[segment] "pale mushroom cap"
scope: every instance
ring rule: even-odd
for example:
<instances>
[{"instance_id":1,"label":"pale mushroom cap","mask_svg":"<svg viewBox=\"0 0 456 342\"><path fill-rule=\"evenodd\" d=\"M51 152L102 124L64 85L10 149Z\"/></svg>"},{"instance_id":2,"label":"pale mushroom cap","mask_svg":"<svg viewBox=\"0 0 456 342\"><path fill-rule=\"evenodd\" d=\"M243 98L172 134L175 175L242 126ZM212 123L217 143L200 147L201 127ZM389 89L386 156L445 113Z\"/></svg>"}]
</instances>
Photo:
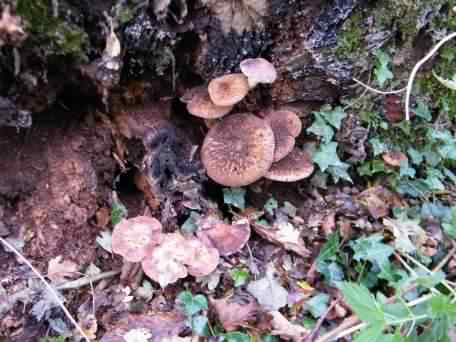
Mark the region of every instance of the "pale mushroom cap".
<instances>
[{"instance_id":1,"label":"pale mushroom cap","mask_svg":"<svg viewBox=\"0 0 456 342\"><path fill-rule=\"evenodd\" d=\"M202 241L208 245L213 246L217 249L220 255L227 256L237 252L242 249L249 239L251 231L250 226L247 220L242 220L231 225L219 220L208 219L207 222L202 222L202 226L200 226L200 230L198 230L197 235Z\"/></svg>"},{"instance_id":2,"label":"pale mushroom cap","mask_svg":"<svg viewBox=\"0 0 456 342\"><path fill-rule=\"evenodd\" d=\"M208 91L210 98L215 105L220 106L232 106L239 102L246 96L249 91L249 84L247 78L243 74L239 73L235 73L222 76L211 80L208 86Z\"/></svg>"},{"instance_id":3,"label":"pale mushroom cap","mask_svg":"<svg viewBox=\"0 0 456 342\"><path fill-rule=\"evenodd\" d=\"M272 63L263 58L250 58L244 60L240 63L240 67L241 71L248 79L249 84L252 89L255 86L259 83L263 83L270 84L274 82L277 78L277 72L275 68Z\"/></svg>"},{"instance_id":4,"label":"pale mushroom cap","mask_svg":"<svg viewBox=\"0 0 456 342\"><path fill-rule=\"evenodd\" d=\"M187 91L181 99L181 101L186 103L188 112L195 116L207 119L214 119L222 117L227 114L232 110L232 106L218 106L213 103L210 98L208 92L207 87L203 86L199 86L191 89Z\"/></svg>"},{"instance_id":5,"label":"pale mushroom cap","mask_svg":"<svg viewBox=\"0 0 456 342\"><path fill-rule=\"evenodd\" d=\"M193 237L191 238L187 238L185 245L180 248L185 248L191 250L193 250L193 254L191 258L184 263L187 265L189 275L190 274L196 277L200 277L208 275L214 271L217 267L219 262L219 254L217 249L210 247L206 246L200 241Z\"/></svg>"},{"instance_id":6,"label":"pale mushroom cap","mask_svg":"<svg viewBox=\"0 0 456 342\"><path fill-rule=\"evenodd\" d=\"M269 124L265 121L251 114L246 113L230 115L225 118L210 129L204 140L201 152L202 161L206 169L208 176L216 182L222 185L234 187L242 186L250 184L256 181L265 175L271 166L273 161L275 145L275 140L273 131Z\"/></svg>"},{"instance_id":7,"label":"pale mushroom cap","mask_svg":"<svg viewBox=\"0 0 456 342\"><path fill-rule=\"evenodd\" d=\"M274 162L277 162L287 156L293 149L295 145L295 138L301 133L302 127L302 123L299 117L294 112L285 110L278 110L276 111L272 110L267 112L264 118L270 125L274 133L275 139L275 145Z\"/></svg>"},{"instance_id":8,"label":"pale mushroom cap","mask_svg":"<svg viewBox=\"0 0 456 342\"><path fill-rule=\"evenodd\" d=\"M295 147L292 152L283 159L276 163L274 163L269 171L265 176L265 178L276 181L287 182L292 182L300 180L308 177L312 174L314 170L314 166L309 155L305 152Z\"/></svg>"},{"instance_id":9,"label":"pale mushroom cap","mask_svg":"<svg viewBox=\"0 0 456 342\"><path fill-rule=\"evenodd\" d=\"M139 262L144 259L148 251L161 242L161 232L162 226L160 222L154 218L143 216L139 216L131 219L124 219L114 227L112 238L112 249L114 253L122 255L128 262Z\"/></svg>"},{"instance_id":10,"label":"pale mushroom cap","mask_svg":"<svg viewBox=\"0 0 456 342\"><path fill-rule=\"evenodd\" d=\"M142 266L145 274L153 280L159 283L162 288L166 287L167 285L175 282L179 279L184 278L188 275L187 270L183 263L186 258L186 254L183 248L186 241L182 235L178 233L171 234L167 234L162 244L153 249L142 261Z\"/></svg>"},{"instance_id":11,"label":"pale mushroom cap","mask_svg":"<svg viewBox=\"0 0 456 342\"><path fill-rule=\"evenodd\" d=\"M408 160L407 156L403 153L399 151L389 151L391 152L387 152L382 155L382 158L386 164L395 167L400 167L401 162L404 161L408 161Z\"/></svg>"}]
</instances>

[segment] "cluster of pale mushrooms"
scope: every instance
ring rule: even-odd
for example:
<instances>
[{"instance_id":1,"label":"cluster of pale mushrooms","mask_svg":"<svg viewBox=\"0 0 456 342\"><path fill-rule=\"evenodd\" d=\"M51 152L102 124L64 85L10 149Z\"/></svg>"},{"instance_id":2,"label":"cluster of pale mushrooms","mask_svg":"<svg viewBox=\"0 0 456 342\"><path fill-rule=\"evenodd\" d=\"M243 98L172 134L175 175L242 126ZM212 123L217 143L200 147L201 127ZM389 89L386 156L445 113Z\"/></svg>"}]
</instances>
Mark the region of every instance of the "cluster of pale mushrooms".
<instances>
[{"instance_id":1,"label":"cluster of pale mushrooms","mask_svg":"<svg viewBox=\"0 0 456 342\"><path fill-rule=\"evenodd\" d=\"M311 175L314 169L311 159L307 153L295 146L295 139L300 133L302 129L302 123L297 114L288 110L267 110L259 116L249 113L239 113L228 115L236 104L242 100L252 88L261 83L271 84L277 79L277 73L273 65L263 58L245 59L240 64L241 73L228 74L211 80L207 86L198 86L187 91L181 99L186 104L188 112L195 116L210 120L221 119L211 126L204 140L201 151L201 158L207 173L210 178L221 185L235 187L248 185L264 177L273 181L291 182L303 179Z\"/></svg>"},{"instance_id":2,"label":"cluster of pale mushrooms","mask_svg":"<svg viewBox=\"0 0 456 342\"><path fill-rule=\"evenodd\" d=\"M112 238L112 251L124 257L124 266L126 270L130 265L140 263L142 269L147 276L158 283L163 288L181 278L185 278L189 275L200 277L210 274L217 268L221 256L227 256L237 252L242 249L249 239L251 233L249 224L246 219L242 219L230 225L217 218L209 217L202 218L198 223L199 227L195 237L193 234L185 235L179 232L169 233L164 233L161 223L157 219L145 216L139 216L129 219L124 219L114 227Z\"/></svg>"}]
</instances>

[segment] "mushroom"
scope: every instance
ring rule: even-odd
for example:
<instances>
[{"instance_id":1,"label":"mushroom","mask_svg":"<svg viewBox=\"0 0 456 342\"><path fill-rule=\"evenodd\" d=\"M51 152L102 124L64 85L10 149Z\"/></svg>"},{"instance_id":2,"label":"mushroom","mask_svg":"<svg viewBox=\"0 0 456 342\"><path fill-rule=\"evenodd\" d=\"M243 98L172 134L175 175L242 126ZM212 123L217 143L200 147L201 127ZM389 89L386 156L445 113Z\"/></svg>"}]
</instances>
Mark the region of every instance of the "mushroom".
<instances>
[{"instance_id":1,"label":"mushroom","mask_svg":"<svg viewBox=\"0 0 456 342\"><path fill-rule=\"evenodd\" d=\"M400 167L402 161L403 162L409 161L408 160L407 156L403 153L399 151L391 151L383 154L382 157L383 161L388 165L394 167Z\"/></svg>"},{"instance_id":2,"label":"mushroom","mask_svg":"<svg viewBox=\"0 0 456 342\"><path fill-rule=\"evenodd\" d=\"M270 125L274 133L275 138L275 142L274 163L282 159L292 151L295 145L295 138L301 133L302 127L302 123L299 117L294 112L286 110L280 110L276 111L272 110L265 114L264 118Z\"/></svg>"},{"instance_id":3,"label":"mushroom","mask_svg":"<svg viewBox=\"0 0 456 342\"><path fill-rule=\"evenodd\" d=\"M207 87L203 86L199 86L194 88L189 89L181 98L182 102L186 103L187 108L188 112L195 116L200 117L206 119L214 119L222 117L227 114L231 111L233 106L218 106L213 103L210 98L208 92Z\"/></svg>"},{"instance_id":4,"label":"mushroom","mask_svg":"<svg viewBox=\"0 0 456 342\"><path fill-rule=\"evenodd\" d=\"M208 275L214 271L217 267L219 262L219 254L217 249L205 245L195 237L190 237L192 238L187 238L185 245L183 247L193 252L191 257L190 257L184 262L187 266L188 272L191 276L200 277Z\"/></svg>"},{"instance_id":5,"label":"mushroom","mask_svg":"<svg viewBox=\"0 0 456 342\"><path fill-rule=\"evenodd\" d=\"M272 63L263 58L251 58L243 60L240 64L240 69L243 74L247 77L250 88L254 88L258 83L272 84L277 78L277 72L275 68Z\"/></svg>"},{"instance_id":6,"label":"mushroom","mask_svg":"<svg viewBox=\"0 0 456 342\"><path fill-rule=\"evenodd\" d=\"M222 76L211 80L208 86L208 91L210 98L215 105L220 106L232 106L239 102L246 96L249 91L249 84L247 78L243 74L239 73L235 73Z\"/></svg>"},{"instance_id":7,"label":"mushroom","mask_svg":"<svg viewBox=\"0 0 456 342\"><path fill-rule=\"evenodd\" d=\"M114 228L112 236L112 250L114 253L122 255L127 262L139 262L144 259L148 251L161 242L162 234L161 235L162 227L160 222L154 218L143 216L139 216L134 218L121 220Z\"/></svg>"},{"instance_id":8,"label":"mushroom","mask_svg":"<svg viewBox=\"0 0 456 342\"><path fill-rule=\"evenodd\" d=\"M274 134L269 124L265 121L249 113L242 113L229 116L225 118L210 129L205 138L202 146L201 155L201 159L209 177L219 184L235 187L247 185L256 181L265 175L271 167L273 161L275 145Z\"/></svg>"},{"instance_id":9,"label":"mushroom","mask_svg":"<svg viewBox=\"0 0 456 342\"><path fill-rule=\"evenodd\" d=\"M237 252L242 249L249 239L251 231L248 220L242 219L232 224L227 224L220 220L215 218L208 217L200 221L199 228L200 228L197 233L198 238L200 238L203 243L210 246L214 246L222 256L227 256Z\"/></svg>"},{"instance_id":10,"label":"mushroom","mask_svg":"<svg viewBox=\"0 0 456 342\"><path fill-rule=\"evenodd\" d=\"M300 180L308 177L312 174L314 170L314 166L309 155L301 149L294 148L292 152L283 159L276 163L274 163L268 172L264 177L271 180L285 182L292 182Z\"/></svg>"}]
</instances>

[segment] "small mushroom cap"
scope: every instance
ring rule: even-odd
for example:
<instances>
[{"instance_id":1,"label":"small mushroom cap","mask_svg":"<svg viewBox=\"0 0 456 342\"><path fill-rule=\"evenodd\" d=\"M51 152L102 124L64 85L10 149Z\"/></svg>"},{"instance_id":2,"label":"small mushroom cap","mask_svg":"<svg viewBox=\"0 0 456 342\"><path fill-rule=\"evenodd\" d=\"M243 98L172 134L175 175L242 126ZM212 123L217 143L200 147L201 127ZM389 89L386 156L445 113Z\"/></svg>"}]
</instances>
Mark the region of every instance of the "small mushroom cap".
<instances>
[{"instance_id":1,"label":"small mushroom cap","mask_svg":"<svg viewBox=\"0 0 456 342\"><path fill-rule=\"evenodd\" d=\"M271 166L273 161L275 145L275 140L273 131L269 124L265 121L249 113L242 113L228 116L211 128L205 138L202 146L201 155L202 161L209 177L219 184L234 187L247 185L256 181L265 175Z\"/></svg>"},{"instance_id":2,"label":"small mushroom cap","mask_svg":"<svg viewBox=\"0 0 456 342\"><path fill-rule=\"evenodd\" d=\"M292 152L283 159L276 163L274 163L269 171L265 176L265 178L276 181L287 182L292 182L300 180L308 177L312 174L314 170L314 166L309 155L305 152L298 148L294 148Z\"/></svg>"},{"instance_id":3,"label":"small mushroom cap","mask_svg":"<svg viewBox=\"0 0 456 342\"><path fill-rule=\"evenodd\" d=\"M193 237L191 238L187 238L186 243L183 248L193 251L192 257L188 259L185 263L187 265L188 273L196 277L200 277L205 276L213 272L217 268L219 261L219 254L217 249L210 247L206 246L200 241L197 238Z\"/></svg>"},{"instance_id":4,"label":"small mushroom cap","mask_svg":"<svg viewBox=\"0 0 456 342\"><path fill-rule=\"evenodd\" d=\"M250 58L244 60L240 63L240 67L241 71L248 79L249 84L251 88L255 87L259 83L263 83L270 84L274 82L277 78L277 72L275 68L272 63L263 58Z\"/></svg>"},{"instance_id":5,"label":"small mushroom cap","mask_svg":"<svg viewBox=\"0 0 456 342\"><path fill-rule=\"evenodd\" d=\"M190 89L182 96L181 101L187 104L187 108L188 112L195 116L207 119L214 119L222 117L227 114L231 111L233 106L218 106L213 103L210 98L208 91L206 86L201 86Z\"/></svg>"},{"instance_id":6,"label":"small mushroom cap","mask_svg":"<svg viewBox=\"0 0 456 342\"><path fill-rule=\"evenodd\" d=\"M280 110L276 111L272 110L265 114L264 118L270 125L274 133L275 139L275 145L274 162L277 162L287 156L293 149L295 145L295 139L300 133L302 129L302 123L299 117L294 112L285 110Z\"/></svg>"},{"instance_id":7,"label":"small mushroom cap","mask_svg":"<svg viewBox=\"0 0 456 342\"><path fill-rule=\"evenodd\" d=\"M162 234L161 235L162 226L160 222L154 218L143 216L139 216L131 219L124 219L115 226L112 235L112 249L114 253L122 255L128 262L139 262L144 259L148 251L161 242Z\"/></svg>"},{"instance_id":8,"label":"small mushroom cap","mask_svg":"<svg viewBox=\"0 0 456 342\"><path fill-rule=\"evenodd\" d=\"M391 152L387 152L382 155L382 158L387 165L394 167L400 167L401 162L404 161L408 161L408 160L407 156L403 153L399 151L389 151Z\"/></svg>"},{"instance_id":9,"label":"small mushroom cap","mask_svg":"<svg viewBox=\"0 0 456 342\"><path fill-rule=\"evenodd\" d=\"M220 255L227 256L237 252L242 249L249 239L251 231L250 226L247 220L243 219L231 225L224 222L218 219L210 218L205 218L200 224L200 230L198 230L197 235L206 245L213 246L217 249Z\"/></svg>"},{"instance_id":10,"label":"small mushroom cap","mask_svg":"<svg viewBox=\"0 0 456 342\"><path fill-rule=\"evenodd\" d=\"M211 80L208 86L208 91L210 98L215 105L220 106L232 106L239 102L246 96L249 91L249 84L247 78L243 74L239 73L235 73L222 76Z\"/></svg>"}]
</instances>

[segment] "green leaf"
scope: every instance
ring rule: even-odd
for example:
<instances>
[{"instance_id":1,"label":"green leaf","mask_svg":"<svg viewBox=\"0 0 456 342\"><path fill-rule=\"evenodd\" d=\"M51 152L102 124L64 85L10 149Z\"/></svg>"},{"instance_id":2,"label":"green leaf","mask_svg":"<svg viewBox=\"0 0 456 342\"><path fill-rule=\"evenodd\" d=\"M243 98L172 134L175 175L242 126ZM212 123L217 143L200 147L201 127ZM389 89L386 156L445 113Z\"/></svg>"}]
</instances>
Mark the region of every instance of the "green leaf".
<instances>
[{"instance_id":1,"label":"green leaf","mask_svg":"<svg viewBox=\"0 0 456 342\"><path fill-rule=\"evenodd\" d=\"M337 154L337 149L338 143L334 142L328 142L330 143L321 145L313 157L313 161L318 165L323 173L329 166L340 166L342 163L339 158Z\"/></svg>"},{"instance_id":2,"label":"green leaf","mask_svg":"<svg viewBox=\"0 0 456 342\"><path fill-rule=\"evenodd\" d=\"M442 222L442 226L446 234L453 238L456 238L456 207L454 207L451 209L451 213L449 217L445 218L443 224Z\"/></svg>"},{"instance_id":3,"label":"green leaf","mask_svg":"<svg viewBox=\"0 0 456 342\"><path fill-rule=\"evenodd\" d=\"M408 155L410 156L411 160L414 165L420 165L423 161L424 157L422 153L421 153L417 150L411 147L407 150Z\"/></svg>"},{"instance_id":4,"label":"green leaf","mask_svg":"<svg viewBox=\"0 0 456 342\"><path fill-rule=\"evenodd\" d=\"M444 86L452 90L456 90L456 75L453 76L453 80L452 78L451 80L443 78L438 75L433 71L432 72L433 74L436 79Z\"/></svg>"},{"instance_id":5,"label":"green leaf","mask_svg":"<svg viewBox=\"0 0 456 342\"><path fill-rule=\"evenodd\" d=\"M322 316L327 310L330 297L328 294L322 293L320 293L314 296L306 302L306 308L307 308L314 318L318 318Z\"/></svg>"},{"instance_id":6,"label":"green leaf","mask_svg":"<svg viewBox=\"0 0 456 342\"><path fill-rule=\"evenodd\" d=\"M128 213L128 211L126 207L119 201L114 201L112 205L111 212L111 222L113 226L117 225L123 218L127 217Z\"/></svg>"},{"instance_id":7,"label":"green leaf","mask_svg":"<svg viewBox=\"0 0 456 342\"><path fill-rule=\"evenodd\" d=\"M381 267L385 265L389 264L389 257L393 254L394 250L392 247L382 242L384 236L376 234L368 237L363 237L349 243L350 247L354 250L354 259L358 261L362 260L366 260L372 263L377 264Z\"/></svg>"},{"instance_id":8,"label":"green leaf","mask_svg":"<svg viewBox=\"0 0 456 342\"><path fill-rule=\"evenodd\" d=\"M251 340L250 336L246 334L239 332L230 332L223 335L224 337L224 341L229 342L250 342Z\"/></svg>"},{"instance_id":9,"label":"green leaf","mask_svg":"<svg viewBox=\"0 0 456 342\"><path fill-rule=\"evenodd\" d=\"M342 107L337 107L332 110L329 108L328 110L324 110L319 112L324 118L326 122L336 129L340 129L343 119L345 119L346 115Z\"/></svg>"},{"instance_id":10,"label":"green leaf","mask_svg":"<svg viewBox=\"0 0 456 342\"><path fill-rule=\"evenodd\" d=\"M202 315L196 315L198 316L193 316L191 319L191 325L193 333L199 336L208 336L209 334L208 323L208 319L206 316Z\"/></svg>"},{"instance_id":11,"label":"green leaf","mask_svg":"<svg viewBox=\"0 0 456 342\"><path fill-rule=\"evenodd\" d=\"M357 170L360 176L371 176L377 173L380 173L384 172L389 173L389 170L385 168L385 163L381 160L372 160L364 163L360 166Z\"/></svg>"},{"instance_id":12,"label":"green leaf","mask_svg":"<svg viewBox=\"0 0 456 342\"><path fill-rule=\"evenodd\" d=\"M245 209L245 200L246 190L242 188L224 188L223 190L224 202L225 204L234 206L235 207L241 209Z\"/></svg>"},{"instance_id":13,"label":"green leaf","mask_svg":"<svg viewBox=\"0 0 456 342\"><path fill-rule=\"evenodd\" d=\"M320 252L316 260L317 264L332 258L336 256L337 250L338 252L340 241L339 236L337 233L333 233L329 235L327 240L325 244L321 247Z\"/></svg>"},{"instance_id":14,"label":"green leaf","mask_svg":"<svg viewBox=\"0 0 456 342\"><path fill-rule=\"evenodd\" d=\"M404 160L400 162L400 177L407 177L414 178L416 174L416 170L414 168L410 167L409 168L409 164L407 160Z\"/></svg>"},{"instance_id":15,"label":"green leaf","mask_svg":"<svg viewBox=\"0 0 456 342\"><path fill-rule=\"evenodd\" d=\"M393 79L393 74L389 68L389 64L391 60L390 56L381 50L379 50L374 54L377 58L376 65L374 70L374 74L378 83L380 87L383 87L385 83L389 80Z\"/></svg>"},{"instance_id":16,"label":"green leaf","mask_svg":"<svg viewBox=\"0 0 456 342\"><path fill-rule=\"evenodd\" d=\"M324 276L325 280L329 285L333 286L337 286L337 283L344 280L345 279L343 270L341 266L335 262L324 261L324 262L317 263L317 271Z\"/></svg>"},{"instance_id":17,"label":"green leaf","mask_svg":"<svg viewBox=\"0 0 456 342\"><path fill-rule=\"evenodd\" d=\"M449 297L445 295L441 294L440 294L433 297L430 302L431 311L435 318L436 316L442 315L450 317L451 319L455 319L456 317L456 303L452 303Z\"/></svg>"},{"instance_id":18,"label":"green leaf","mask_svg":"<svg viewBox=\"0 0 456 342\"><path fill-rule=\"evenodd\" d=\"M338 286L342 293L345 301L352 309L360 319L371 324L379 326L384 324L385 320L384 314L379 304L373 296L365 286L359 285L354 283L346 282L342 282Z\"/></svg>"},{"instance_id":19,"label":"green leaf","mask_svg":"<svg viewBox=\"0 0 456 342\"><path fill-rule=\"evenodd\" d=\"M181 302L184 312L188 317L192 316L201 311L208 309L208 303L206 297L203 295L197 295L193 296L192 292L186 291L182 291L176 298Z\"/></svg>"},{"instance_id":20,"label":"green leaf","mask_svg":"<svg viewBox=\"0 0 456 342\"><path fill-rule=\"evenodd\" d=\"M334 135L334 131L332 127L326 123L326 122L321 115L317 114L315 114L315 119L313 123L307 130L308 133L311 133L317 136L322 137L322 141L323 143L327 143L331 141L331 140Z\"/></svg>"},{"instance_id":21,"label":"green leaf","mask_svg":"<svg viewBox=\"0 0 456 342\"><path fill-rule=\"evenodd\" d=\"M384 325L380 323L376 323L378 324L370 325L362 330L361 330L359 334L358 333L353 341L354 342L385 342L382 338L384 327Z\"/></svg>"},{"instance_id":22,"label":"green leaf","mask_svg":"<svg viewBox=\"0 0 456 342\"><path fill-rule=\"evenodd\" d=\"M235 268L230 270L229 269L229 273L234 282L234 286L237 287L239 287L247 283L247 281L249 277L249 273L247 270L239 268Z\"/></svg>"},{"instance_id":23,"label":"green leaf","mask_svg":"<svg viewBox=\"0 0 456 342\"><path fill-rule=\"evenodd\" d=\"M278 203L276 199L272 197L270 198L269 198L267 202L266 202L264 206L264 210L270 214L270 215L274 215L274 210L278 208Z\"/></svg>"},{"instance_id":24,"label":"green leaf","mask_svg":"<svg viewBox=\"0 0 456 342\"><path fill-rule=\"evenodd\" d=\"M181 228L182 231L186 233L192 233L196 231L198 227L197 227L196 223L200 216L197 212L193 211L191 211L190 215L182 225Z\"/></svg>"},{"instance_id":25,"label":"green leaf","mask_svg":"<svg viewBox=\"0 0 456 342\"><path fill-rule=\"evenodd\" d=\"M429 122L430 121L432 120L432 114L427 104L420 100L417 100L417 106L414 110L415 114L419 117L420 117Z\"/></svg>"},{"instance_id":26,"label":"green leaf","mask_svg":"<svg viewBox=\"0 0 456 342\"><path fill-rule=\"evenodd\" d=\"M348 172L348 170L350 167L350 165L346 163L341 162L341 164L337 166L329 166L327 170L328 173L332 176L335 183L338 183L339 179L345 180L351 183L353 183L353 182Z\"/></svg>"},{"instance_id":27,"label":"green leaf","mask_svg":"<svg viewBox=\"0 0 456 342\"><path fill-rule=\"evenodd\" d=\"M371 144L373 151L373 153L374 157L379 155L387 151L388 151L388 146L377 137L369 140L370 145Z\"/></svg>"}]
</instances>

